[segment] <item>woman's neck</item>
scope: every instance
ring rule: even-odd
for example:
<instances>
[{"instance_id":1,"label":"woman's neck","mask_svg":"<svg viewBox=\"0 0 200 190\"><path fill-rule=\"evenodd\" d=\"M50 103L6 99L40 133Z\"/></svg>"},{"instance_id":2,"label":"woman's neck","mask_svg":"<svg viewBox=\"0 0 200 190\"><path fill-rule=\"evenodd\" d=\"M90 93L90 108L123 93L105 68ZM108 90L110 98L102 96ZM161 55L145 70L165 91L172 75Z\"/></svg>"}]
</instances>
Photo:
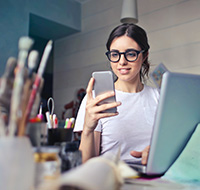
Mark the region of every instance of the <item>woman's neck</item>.
<instances>
[{"instance_id":1,"label":"woman's neck","mask_svg":"<svg viewBox=\"0 0 200 190\"><path fill-rule=\"evenodd\" d=\"M121 91L131 93L136 93L142 91L144 86L140 80L130 81L132 82L122 81L118 79L115 83L115 89Z\"/></svg>"}]
</instances>

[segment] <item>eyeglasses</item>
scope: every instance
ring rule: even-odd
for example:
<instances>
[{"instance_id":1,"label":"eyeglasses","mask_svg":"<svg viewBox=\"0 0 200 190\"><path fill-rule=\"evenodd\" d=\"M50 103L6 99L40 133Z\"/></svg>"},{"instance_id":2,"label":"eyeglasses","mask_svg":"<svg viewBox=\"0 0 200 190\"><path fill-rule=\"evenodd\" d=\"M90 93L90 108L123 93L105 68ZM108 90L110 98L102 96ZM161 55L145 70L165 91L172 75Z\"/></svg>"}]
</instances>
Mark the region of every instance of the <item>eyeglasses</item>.
<instances>
[{"instance_id":1,"label":"eyeglasses","mask_svg":"<svg viewBox=\"0 0 200 190\"><path fill-rule=\"evenodd\" d=\"M146 50L137 51L139 50L129 49L124 52L120 52L116 50L114 50L106 52L106 55L109 60L110 61L115 63L119 61L121 57L122 53L123 54L126 60L130 62L133 62L137 60L139 54L144 52Z\"/></svg>"}]
</instances>

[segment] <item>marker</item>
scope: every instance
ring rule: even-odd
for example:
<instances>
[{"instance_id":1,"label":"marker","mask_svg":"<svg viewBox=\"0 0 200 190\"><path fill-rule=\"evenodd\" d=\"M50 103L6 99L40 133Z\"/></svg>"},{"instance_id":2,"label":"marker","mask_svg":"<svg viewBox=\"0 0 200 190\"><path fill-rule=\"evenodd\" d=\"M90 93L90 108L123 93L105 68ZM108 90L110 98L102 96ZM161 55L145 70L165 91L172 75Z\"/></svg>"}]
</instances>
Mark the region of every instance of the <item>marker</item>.
<instances>
[{"instance_id":1,"label":"marker","mask_svg":"<svg viewBox=\"0 0 200 190\"><path fill-rule=\"evenodd\" d=\"M65 128L67 128L69 120L69 118L66 118L65 123L64 129Z\"/></svg>"},{"instance_id":2,"label":"marker","mask_svg":"<svg viewBox=\"0 0 200 190\"><path fill-rule=\"evenodd\" d=\"M75 118L70 118L70 120L72 124L71 123L71 128L74 128Z\"/></svg>"},{"instance_id":3,"label":"marker","mask_svg":"<svg viewBox=\"0 0 200 190\"><path fill-rule=\"evenodd\" d=\"M42 108L42 103L40 104L39 113L38 112L37 116L41 121L43 121L44 117L43 119Z\"/></svg>"},{"instance_id":4,"label":"marker","mask_svg":"<svg viewBox=\"0 0 200 190\"><path fill-rule=\"evenodd\" d=\"M53 128L56 128L55 123L56 118L56 114L53 114L52 118L53 122Z\"/></svg>"},{"instance_id":5,"label":"marker","mask_svg":"<svg viewBox=\"0 0 200 190\"><path fill-rule=\"evenodd\" d=\"M52 127L50 117L50 113L48 111L44 114L46 114L47 124L49 129L53 128Z\"/></svg>"},{"instance_id":6,"label":"marker","mask_svg":"<svg viewBox=\"0 0 200 190\"><path fill-rule=\"evenodd\" d=\"M54 115L53 113L53 128L58 128L58 120L55 113Z\"/></svg>"},{"instance_id":7,"label":"marker","mask_svg":"<svg viewBox=\"0 0 200 190\"><path fill-rule=\"evenodd\" d=\"M73 118L70 118L68 121L66 129L67 127L67 129L72 128L73 124L75 119Z\"/></svg>"}]
</instances>

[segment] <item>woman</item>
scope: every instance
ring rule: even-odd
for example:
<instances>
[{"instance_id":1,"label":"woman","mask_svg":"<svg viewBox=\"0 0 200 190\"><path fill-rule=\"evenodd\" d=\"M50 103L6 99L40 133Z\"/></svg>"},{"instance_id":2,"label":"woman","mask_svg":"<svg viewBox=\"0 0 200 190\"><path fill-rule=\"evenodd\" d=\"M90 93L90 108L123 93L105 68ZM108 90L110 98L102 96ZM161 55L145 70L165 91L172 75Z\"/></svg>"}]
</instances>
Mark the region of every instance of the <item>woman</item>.
<instances>
[{"instance_id":1,"label":"woman","mask_svg":"<svg viewBox=\"0 0 200 190\"><path fill-rule=\"evenodd\" d=\"M83 162L87 161L90 158L109 152L116 154L120 146L121 152L121 159L128 163L132 163L142 161L142 164L146 164L147 160L151 135L154 118L159 97L159 93L157 89L147 86L144 83L145 76L148 76L149 69L148 54L149 47L146 32L139 26L132 24L122 24L114 29L111 33L107 42L107 48L108 52L106 54L110 62L111 67L117 78L115 85L115 92L108 92L93 98L92 91L94 83L94 78L90 79L87 89L87 93L82 103L77 117L74 131L82 131L80 147L82 154ZM115 93L117 102L104 105L98 106L99 102L113 95ZM101 113L102 110L105 110L113 107L117 107L118 113Z\"/></svg>"}]
</instances>

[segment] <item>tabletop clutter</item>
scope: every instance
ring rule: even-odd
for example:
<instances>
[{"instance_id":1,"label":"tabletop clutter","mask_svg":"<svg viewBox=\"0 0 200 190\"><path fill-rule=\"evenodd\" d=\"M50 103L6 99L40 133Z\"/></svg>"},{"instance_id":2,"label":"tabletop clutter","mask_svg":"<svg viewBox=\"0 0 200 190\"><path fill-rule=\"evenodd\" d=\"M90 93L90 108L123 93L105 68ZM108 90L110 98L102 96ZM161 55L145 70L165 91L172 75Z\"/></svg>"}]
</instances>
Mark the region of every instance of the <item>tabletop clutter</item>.
<instances>
[{"instance_id":1,"label":"tabletop clutter","mask_svg":"<svg viewBox=\"0 0 200 190\"><path fill-rule=\"evenodd\" d=\"M32 38L25 36L19 39L18 48L18 57L9 57L6 64L6 68L4 73L0 79L0 152L1 150L0 159L0 181L1 179L0 189L10 190L11 189L31 190L37 188L46 180L51 180L61 175L61 173L81 164L81 152L78 150L79 142L74 140L73 129L75 118L67 118L63 126L59 127L59 122L54 110L54 101L51 96L48 100L48 107L49 111L46 112L46 117L42 114L41 93L45 82L43 76L49 56L51 52L53 44L53 40L49 40L45 48L39 64L39 55L38 51L32 49L34 42Z\"/></svg>"}]
</instances>

